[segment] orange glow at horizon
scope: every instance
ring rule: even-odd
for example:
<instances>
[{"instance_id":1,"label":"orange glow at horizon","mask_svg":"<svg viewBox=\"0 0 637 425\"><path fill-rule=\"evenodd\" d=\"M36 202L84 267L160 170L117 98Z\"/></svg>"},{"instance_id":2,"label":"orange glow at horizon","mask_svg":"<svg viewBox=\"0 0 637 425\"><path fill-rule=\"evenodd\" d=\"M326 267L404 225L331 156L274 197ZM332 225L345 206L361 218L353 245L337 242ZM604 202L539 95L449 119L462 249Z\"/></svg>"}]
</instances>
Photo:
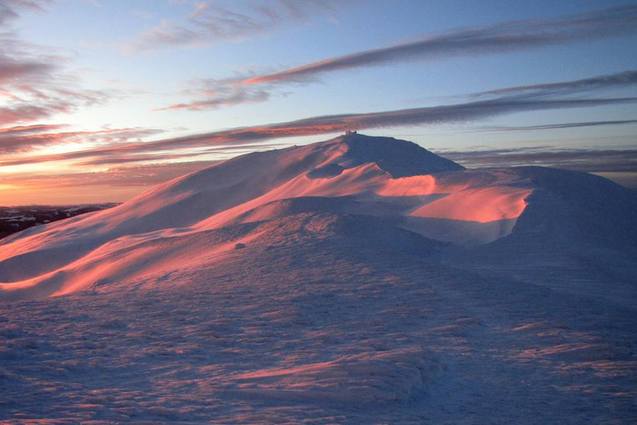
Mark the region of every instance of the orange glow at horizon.
<instances>
[{"instance_id":1,"label":"orange glow at horizon","mask_svg":"<svg viewBox=\"0 0 637 425\"><path fill-rule=\"evenodd\" d=\"M85 204L95 204L109 202L120 202L131 198L147 188L146 186L111 186L103 184L75 185L62 185L55 186L53 182L45 182L39 184L32 182L25 184L10 184L0 183L0 206L41 205L62 205Z\"/></svg>"}]
</instances>

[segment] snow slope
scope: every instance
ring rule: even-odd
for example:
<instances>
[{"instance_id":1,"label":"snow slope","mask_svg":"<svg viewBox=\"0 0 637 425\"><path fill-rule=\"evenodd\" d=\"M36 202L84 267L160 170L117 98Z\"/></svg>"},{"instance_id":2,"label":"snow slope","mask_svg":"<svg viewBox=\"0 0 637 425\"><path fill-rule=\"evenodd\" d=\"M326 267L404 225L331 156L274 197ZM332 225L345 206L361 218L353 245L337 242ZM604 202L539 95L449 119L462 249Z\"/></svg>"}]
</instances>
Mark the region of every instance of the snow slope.
<instances>
[{"instance_id":1,"label":"snow slope","mask_svg":"<svg viewBox=\"0 0 637 425\"><path fill-rule=\"evenodd\" d=\"M460 244L477 244L491 241L510 233L517 218L525 208L525 199L533 190L526 180L508 171L471 172L410 142L352 134L322 143L242 156L163 184L115 208L21 233L4 241L0 248L0 290L7 297L34 297L66 294L88 287L98 280L129 277L133 279L141 273L164 273L166 269L162 264L183 262L182 256L191 256L184 247L202 250L211 243L205 240L207 232L235 223L254 221L266 221L289 213L288 209L303 207L347 214L362 214L387 218L399 226L429 238ZM162 258L153 270L149 258ZM222 245L210 249L224 251Z\"/></svg>"},{"instance_id":2,"label":"snow slope","mask_svg":"<svg viewBox=\"0 0 637 425\"><path fill-rule=\"evenodd\" d=\"M536 167L522 167L515 170L517 174L530 180L534 188L532 195L526 199L528 206L518 220L514 231L505 237L473 249L450 253L448 261L453 264L505 277L513 276L519 280L574 293L607 298L624 305L630 305L637 302L635 295L637 244L637 197L630 191L604 178L583 173Z\"/></svg>"},{"instance_id":3,"label":"snow slope","mask_svg":"<svg viewBox=\"0 0 637 425\"><path fill-rule=\"evenodd\" d=\"M27 230L0 241L0 420L12 423L344 423L527 424L630 423L637 419L637 320L636 201L632 193L604 179L584 174L535 167L466 170L409 142L353 134L316 144L242 156L166 183L118 207Z\"/></svg>"}]
</instances>

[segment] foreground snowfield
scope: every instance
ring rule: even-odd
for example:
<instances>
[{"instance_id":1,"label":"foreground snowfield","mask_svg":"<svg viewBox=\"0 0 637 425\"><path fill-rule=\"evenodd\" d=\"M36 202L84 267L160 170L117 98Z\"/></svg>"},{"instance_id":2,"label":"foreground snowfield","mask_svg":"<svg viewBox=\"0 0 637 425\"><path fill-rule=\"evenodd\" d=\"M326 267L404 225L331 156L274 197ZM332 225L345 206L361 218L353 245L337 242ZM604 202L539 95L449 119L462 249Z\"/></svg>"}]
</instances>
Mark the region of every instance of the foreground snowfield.
<instances>
[{"instance_id":1,"label":"foreground snowfield","mask_svg":"<svg viewBox=\"0 0 637 425\"><path fill-rule=\"evenodd\" d=\"M405 142L351 135L320 144L246 156L165 184L119 207L23 232L0 244L0 420L18 423L40 420L50 423L430 423L434 424L585 423L634 423L637 419L635 195L603 179L583 174L537 168L470 171Z\"/></svg>"}]
</instances>

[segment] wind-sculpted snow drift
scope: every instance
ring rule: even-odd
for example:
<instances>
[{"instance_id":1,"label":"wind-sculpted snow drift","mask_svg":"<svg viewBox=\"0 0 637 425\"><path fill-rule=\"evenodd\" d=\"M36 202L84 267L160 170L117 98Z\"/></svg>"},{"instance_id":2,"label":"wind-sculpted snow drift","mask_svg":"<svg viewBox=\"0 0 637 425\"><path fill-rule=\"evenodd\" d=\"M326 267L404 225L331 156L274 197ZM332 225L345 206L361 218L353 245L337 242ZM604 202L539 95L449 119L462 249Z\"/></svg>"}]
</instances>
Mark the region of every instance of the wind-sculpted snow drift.
<instances>
[{"instance_id":1,"label":"wind-sculpted snow drift","mask_svg":"<svg viewBox=\"0 0 637 425\"><path fill-rule=\"evenodd\" d=\"M535 167L469 170L407 141L349 134L325 142L241 156L168 182L114 208L28 229L0 242L0 307L7 312L0 337L5 339L0 370L0 419L31 418L164 422L297 423L310 418L318 423L369 422L498 423L493 412L501 413L503 422L620 422L634 416L637 368L635 337L637 203L633 193L605 179L587 174ZM92 364L94 375L81 364Z\"/></svg>"}]
</instances>

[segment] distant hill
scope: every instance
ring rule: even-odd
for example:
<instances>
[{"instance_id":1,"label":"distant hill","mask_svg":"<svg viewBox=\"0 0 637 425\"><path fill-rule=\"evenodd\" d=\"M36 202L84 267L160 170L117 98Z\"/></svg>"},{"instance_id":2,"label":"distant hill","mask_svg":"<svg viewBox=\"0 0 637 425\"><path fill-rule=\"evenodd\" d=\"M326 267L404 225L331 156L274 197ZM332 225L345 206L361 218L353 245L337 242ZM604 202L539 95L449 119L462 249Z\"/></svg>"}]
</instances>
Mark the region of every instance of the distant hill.
<instances>
[{"instance_id":1,"label":"distant hill","mask_svg":"<svg viewBox=\"0 0 637 425\"><path fill-rule=\"evenodd\" d=\"M109 208L118 205L117 203L105 203L103 204L95 204L71 206L45 206L41 205L8 207L0 207L0 239L28 228L36 225L45 224L82 214Z\"/></svg>"}]
</instances>

